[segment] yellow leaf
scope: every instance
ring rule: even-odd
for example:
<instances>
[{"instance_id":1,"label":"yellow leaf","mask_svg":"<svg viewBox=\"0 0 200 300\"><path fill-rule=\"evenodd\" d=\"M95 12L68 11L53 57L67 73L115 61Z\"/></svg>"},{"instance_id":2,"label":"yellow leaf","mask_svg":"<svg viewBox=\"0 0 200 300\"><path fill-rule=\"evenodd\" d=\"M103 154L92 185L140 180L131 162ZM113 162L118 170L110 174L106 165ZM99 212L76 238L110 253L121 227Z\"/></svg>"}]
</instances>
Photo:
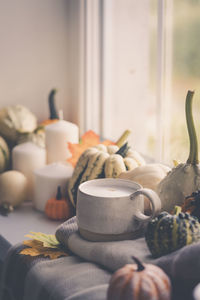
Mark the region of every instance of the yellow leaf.
<instances>
[{"instance_id":1,"label":"yellow leaf","mask_svg":"<svg viewBox=\"0 0 200 300\"><path fill-rule=\"evenodd\" d=\"M44 247L57 248L59 247L59 243L56 238L55 235L50 234L46 234L39 232L29 232L32 234L27 234L26 237L33 238L31 239L37 240L41 242L42 242Z\"/></svg>"},{"instance_id":2,"label":"yellow leaf","mask_svg":"<svg viewBox=\"0 0 200 300\"><path fill-rule=\"evenodd\" d=\"M26 248L21 250L20 253L20 254L32 256L39 256L41 255L45 257L49 257L51 259L55 259L62 256L68 256L68 254L60 249L58 247L57 249L49 247L48 248L43 246L43 242L36 240L26 240L22 243L28 247Z\"/></svg>"}]
</instances>

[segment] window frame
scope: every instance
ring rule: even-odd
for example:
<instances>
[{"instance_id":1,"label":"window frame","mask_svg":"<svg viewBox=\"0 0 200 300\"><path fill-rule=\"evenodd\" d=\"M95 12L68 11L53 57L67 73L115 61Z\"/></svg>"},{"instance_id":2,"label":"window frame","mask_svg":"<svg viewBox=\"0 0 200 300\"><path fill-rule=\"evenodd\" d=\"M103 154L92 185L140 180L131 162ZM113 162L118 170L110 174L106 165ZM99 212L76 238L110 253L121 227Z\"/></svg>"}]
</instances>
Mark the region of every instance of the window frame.
<instances>
[{"instance_id":1,"label":"window frame","mask_svg":"<svg viewBox=\"0 0 200 300\"><path fill-rule=\"evenodd\" d=\"M109 119L109 115L112 110L112 95L110 87L111 80L108 66L109 56L112 51L112 17L107 15L112 10L113 0L79 0L76 6L76 15L79 21L79 34L77 42L79 49L79 53L77 73L77 81L79 104L79 118L80 132L83 133L91 128L105 138L109 133L109 126L111 126ZM156 159L159 161L164 161L168 151L169 135L171 99L172 57L172 26L173 0L157 0L157 61L156 76L157 80L156 101ZM74 54L71 48L71 57L73 62L78 58ZM74 17L70 25L74 25ZM71 0L73 6L75 1Z\"/></svg>"}]
</instances>

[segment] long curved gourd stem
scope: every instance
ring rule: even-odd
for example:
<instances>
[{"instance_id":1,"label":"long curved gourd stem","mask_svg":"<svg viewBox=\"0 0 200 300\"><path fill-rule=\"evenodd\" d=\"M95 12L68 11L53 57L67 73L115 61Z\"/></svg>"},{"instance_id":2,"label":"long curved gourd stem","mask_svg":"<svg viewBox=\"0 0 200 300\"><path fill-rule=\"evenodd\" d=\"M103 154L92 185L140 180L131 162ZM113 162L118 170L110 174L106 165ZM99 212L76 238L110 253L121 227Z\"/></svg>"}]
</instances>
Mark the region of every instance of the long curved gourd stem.
<instances>
[{"instance_id":1,"label":"long curved gourd stem","mask_svg":"<svg viewBox=\"0 0 200 300\"><path fill-rule=\"evenodd\" d=\"M131 132L130 130L126 130L118 140L116 143L116 145L120 148L123 144L124 146L124 144L127 140L127 139Z\"/></svg>"},{"instance_id":2,"label":"long curved gourd stem","mask_svg":"<svg viewBox=\"0 0 200 300\"><path fill-rule=\"evenodd\" d=\"M49 107L50 115L49 119L59 119L58 113L57 113L55 105L55 95L57 91L56 89L52 89L49 95L48 101L49 103Z\"/></svg>"},{"instance_id":3,"label":"long curved gourd stem","mask_svg":"<svg viewBox=\"0 0 200 300\"><path fill-rule=\"evenodd\" d=\"M194 91L188 91L186 99L185 112L186 110L186 119L189 137L190 145L190 151L189 156L187 162L188 164L192 164L194 165L199 163L198 156L198 144L196 132L194 124L193 116L192 111L192 104L194 93Z\"/></svg>"},{"instance_id":4,"label":"long curved gourd stem","mask_svg":"<svg viewBox=\"0 0 200 300\"><path fill-rule=\"evenodd\" d=\"M173 210L173 215L177 215L177 217L180 212L181 214L182 208L180 206L175 206Z\"/></svg>"}]
</instances>

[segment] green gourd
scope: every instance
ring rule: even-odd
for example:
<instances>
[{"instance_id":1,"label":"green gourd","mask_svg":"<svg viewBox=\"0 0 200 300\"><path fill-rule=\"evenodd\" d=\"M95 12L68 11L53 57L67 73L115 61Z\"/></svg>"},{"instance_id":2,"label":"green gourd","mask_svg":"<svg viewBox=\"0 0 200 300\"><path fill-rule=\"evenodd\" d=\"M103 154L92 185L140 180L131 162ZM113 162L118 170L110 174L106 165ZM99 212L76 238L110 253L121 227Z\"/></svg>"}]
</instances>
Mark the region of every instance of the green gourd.
<instances>
[{"instance_id":1,"label":"green gourd","mask_svg":"<svg viewBox=\"0 0 200 300\"><path fill-rule=\"evenodd\" d=\"M191 214L181 212L181 208L177 206L175 209L175 214L173 215L166 212L162 212L156 217L151 220L148 224L145 233L145 239L148 247L153 257L158 257L172 252L181 248L186 245L191 244L200 240L200 225L197 218L190 215Z\"/></svg>"},{"instance_id":2,"label":"green gourd","mask_svg":"<svg viewBox=\"0 0 200 300\"><path fill-rule=\"evenodd\" d=\"M119 148L117 145L112 145L106 146L102 144L86 149L82 154L79 159L76 165L72 176L69 181L68 188L68 193L70 200L74 206L76 206L77 194L78 188L80 184L86 181L99 178L117 178L121 173L132 169L145 164L143 157L137 152L129 149L127 142Z\"/></svg>"},{"instance_id":3,"label":"green gourd","mask_svg":"<svg viewBox=\"0 0 200 300\"><path fill-rule=\"evenodd\" d=\"M10 151L8 146L7 143L4 138L0 136L0 173L1 173L8 169L10 162Z\"/></svg>"},{"instance_id":4,"label":"green gourd","mask_svg":"<svg viewBox=\"0 0 200 300\"><path fill-rule=\"evenodd\" d=\"M175 205L181 205L186 197L199 189L200 189L200 166L198 158L198 144L194 122L192 112L192 104L194 93L193 91L188 91L186 99L185 108L187 125L190 143L190 149L189 156L186 163L180 163L174 168L168 174L159 184L157 188L157 192L161 200L162 210L165 211L171 212Z\"/></svg>"}]
</instances>

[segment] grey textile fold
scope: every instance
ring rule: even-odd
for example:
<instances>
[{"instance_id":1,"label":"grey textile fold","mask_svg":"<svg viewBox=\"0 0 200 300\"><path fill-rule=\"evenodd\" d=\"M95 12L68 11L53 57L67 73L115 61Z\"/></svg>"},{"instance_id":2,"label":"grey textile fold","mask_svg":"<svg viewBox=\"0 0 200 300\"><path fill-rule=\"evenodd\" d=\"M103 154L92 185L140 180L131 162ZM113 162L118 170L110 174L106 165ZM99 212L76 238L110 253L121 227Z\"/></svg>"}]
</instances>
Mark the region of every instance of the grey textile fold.
<instances>
[{"instance_id":1,"label":"grey textile fold","mask_svg":"<svg viewBox=\"0 0 200 300\"><path fill-rule=\"evenodd\" d=\"M192 291L196 284L200 283L200 243L186 246L179 250L170 254L154 260L149 254L143 238L132 241L114 242L109 242L103 243L86 241L79 236L75 217L58 227L56 233L60 241L63 239L63 244L70 248L75 255L73 255L52 260L40 257L36 258L18 254L25 245L20 244L10 248L5 260L3 273L2 284L0 284L0 300L7 300L105 300L110 278L114 270L119 268L125 264L133 262L131 256L135 255L145 262L150 262L159 266L170 276L173 288L172 300L194 300L192 297Z\"/></svg>"},{"instance_id":2,"label":"grey textile fold","mask_svg":"<svg viewBox=\"0 0 200 300\"><path fill-rule=\"evenodd\" d=\"M68 248L68 239L72 233L76 232L78 231L78 227L76 219L76 216L74 216L57 227L55 234L57 239L64 247Z\"/></svg>"},{"instance_id":3,"label":"grey textile fold","mask_svg":"<svg viewBox=\"0 0 200 300\"><path fill-rule=\"evenodd\" d=\"M32 267L27 275L25 282L24 296L22 300L43 300L45 299L54 300L106 300L106 295L109 281L111 274L107 271L102 269L98 266L84 261L77 257L73 256L61 258L54 260L41 262Z\"/></svg>"},{"instance_id":4,"label":"grey textile fold","mask_svg":"<svg viewBox=\"0 0 200 300\"><path fill-rule=\"evenodd\" d=\"M200 242L186 246L172 253L156 259L152 258L144 238L139 238L134 240L130 240L110 242L91 242L86 240L81 237L76 226L76 218L73 219L73 224L74 232L72 229L72 223L65 223L58 227L56 233L57 237L59 234L59 241L66 246L76 255L87 261L104 266L102 267L112 272L113 272L128 263L133 263L132 255L138 257L142 262L155 264L163 269L171 279L175 292L178 291L180 299L185 299L189 300L191 292L195 285L200 282Z\"/></svg>"},{"instance_id":5,"label":"grey textile fold","mask_svg":"<svg viewBox=\"0 0 200 300\"><path fill-rule=\"evenodd\" d=\"M107 269L112 272L123 266L124 264L129 263L133 263L132 255L136 256L144 262L149 262L153 260L147 247L144 238L140 238L135 240L130 240L107 242L92 242L88 241L81 237L79 233L77 224L76 217L73 217L62 224L57 228L56 233L56 237L61 244L67 249L71 250L75 254L80 257L88 261L99 264Z\"/></svg>"}]
</instances>

